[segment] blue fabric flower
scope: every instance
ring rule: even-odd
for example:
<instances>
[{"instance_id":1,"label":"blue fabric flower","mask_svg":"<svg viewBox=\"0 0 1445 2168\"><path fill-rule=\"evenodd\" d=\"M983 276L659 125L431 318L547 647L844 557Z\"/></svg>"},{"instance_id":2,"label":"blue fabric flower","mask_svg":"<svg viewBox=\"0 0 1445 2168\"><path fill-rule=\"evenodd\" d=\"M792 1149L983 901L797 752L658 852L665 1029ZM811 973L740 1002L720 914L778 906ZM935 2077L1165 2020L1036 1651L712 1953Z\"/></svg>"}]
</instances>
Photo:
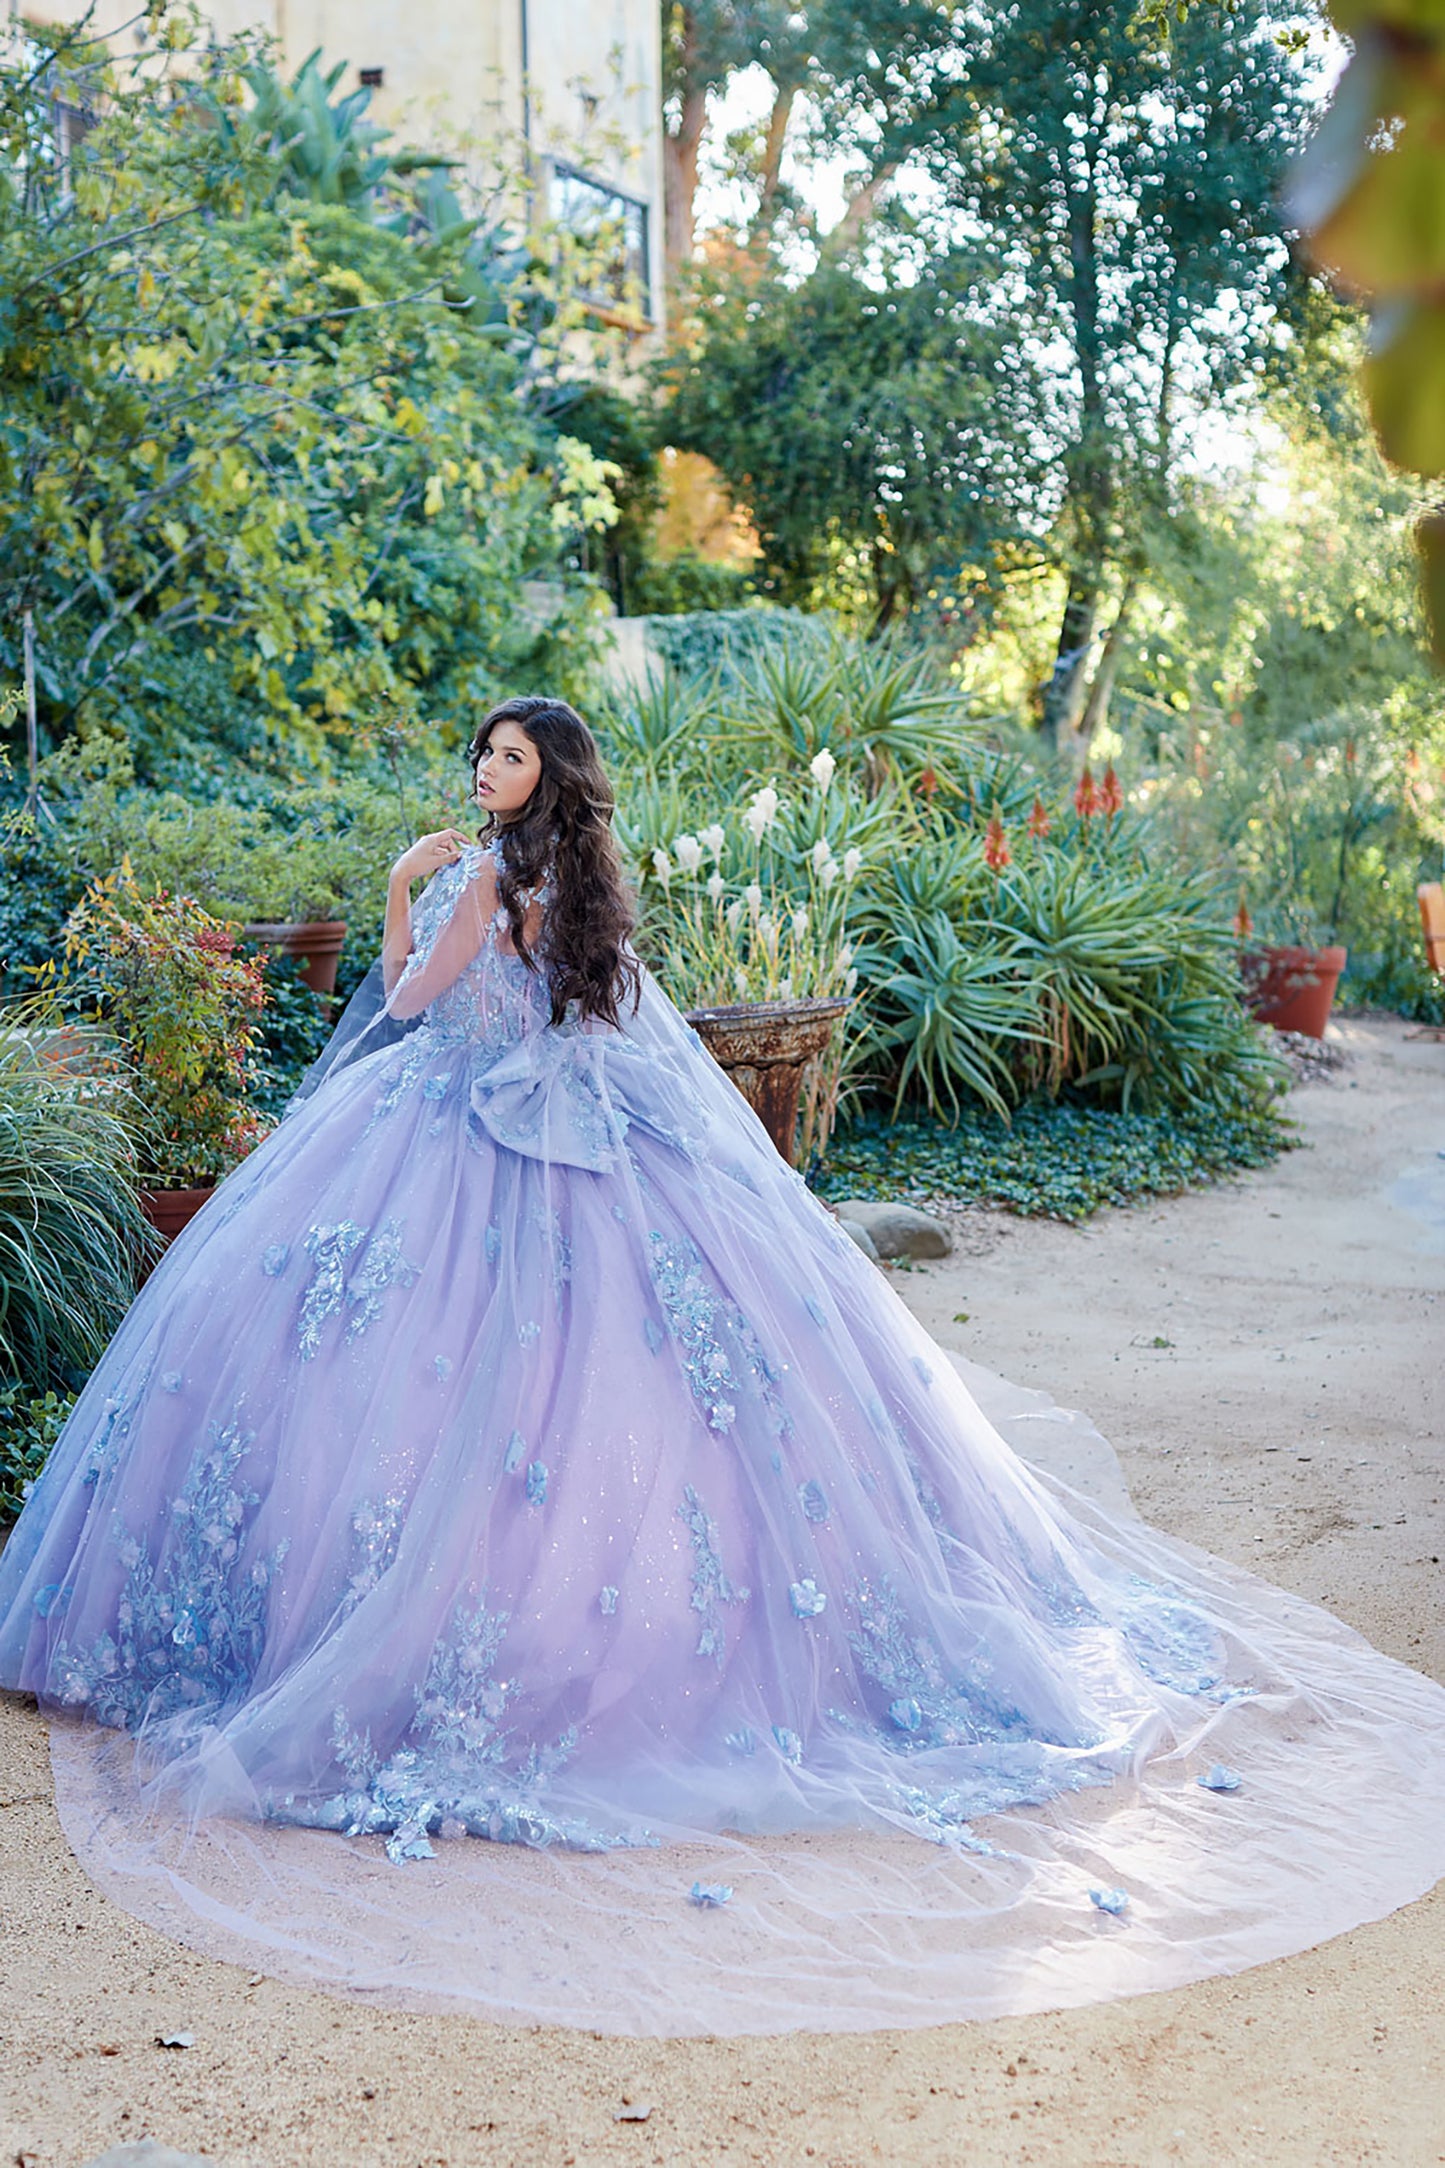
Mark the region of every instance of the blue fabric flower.
<instances>
[{"instance_id":1,"label":"blue fabric flower","mask_svg":"<svg viewBox=\"0 0 1445 2168\"><path fill-rule=\"evenodd\" d=\"M790 1729L774 1725L773 1736L785 1760L795 1765L802 1761L802 1743L799 1735Z\"/></svg>"},{"instance_id":2,"label":"blue fabric flower","mask_svg":"<svg viewBox=\"0 0 1445 2168\"><path fill-rule=\"evenodd\" d=\"M801 1620L807 1620L818 1616L826 1609L827 1595L819 1590L812 1578L790 1584L789 1593L790 1604L794 1615Z\"/></svg>"},{"instance_id":3,"label":"blue fabric flower","mask_svg":"<svg viewBox=\"0 0 1445 2168\"><path fill-rule=\"evenodd\" d=\"M825 1491L817 1480L809 1479L798 1486L798 1498L805 1517L810 1523L823 1524L829 1520L829 1504Z\"/></svg>"},{"instance_id":4,"label":"blue fabric flower","mask_svg":"<svg viewBox=\"0 0 1445 2168\"><path fill-rule=\"evenodd\" d=\"M1242 1784L1242 1777L1238 1772L1221 1763L1217 1763L1195 1780L1200 1787L1219 1793L1229 1793L1239 1790Z\"/></svg>"},{"instance_id":5,"label":"blue fabric flower","mask_svg":"<svg viewBox=\"0 0 1445 2168\"><path fill-rule=\"evenodd\" d=\"M525 1487L528 1504L539 1507L545 1503L547 1493L548 1471L546 1464L540 1461L533 1461L527 1469Z\"/></svg>"},{"instance_id":6,"label":"blue fabric flower","mask_svg":"<svg viewBox=\"0 0 1445 2168\"><path fill-rule=\"evenodd\" d=\"M890 1719L897 1728L909 1734L918 1731L923 1721L923 1711L917 1700L912 1697L902 1697L891 1702L889 1711Z\"/></svg>"},{"instance_id":7,"label":"blue fabric flower","mask_svg":"<svg viewBox=\"0 0 1445 2168\"><path fill-rule=\"evenodd\" d=\"M734 1894L732 1885L710 1885L695 1881L688 1895L688 1902L700 1909L720 1908L728 1903Z\"/></svg>"},{"instance_id":8,"label":"blue fabric flower","mask_svg":"<svg viewBox=\"0 0 1445 2168\"><path fill-rule=\"evenodd\" d=\"M1123 1914L1130 1902L1128 1893L1121 1888L1091 1888L1088 1893L1091 1903L1100 1911L1115 1917Z\"/></svg>"}]
</instances>

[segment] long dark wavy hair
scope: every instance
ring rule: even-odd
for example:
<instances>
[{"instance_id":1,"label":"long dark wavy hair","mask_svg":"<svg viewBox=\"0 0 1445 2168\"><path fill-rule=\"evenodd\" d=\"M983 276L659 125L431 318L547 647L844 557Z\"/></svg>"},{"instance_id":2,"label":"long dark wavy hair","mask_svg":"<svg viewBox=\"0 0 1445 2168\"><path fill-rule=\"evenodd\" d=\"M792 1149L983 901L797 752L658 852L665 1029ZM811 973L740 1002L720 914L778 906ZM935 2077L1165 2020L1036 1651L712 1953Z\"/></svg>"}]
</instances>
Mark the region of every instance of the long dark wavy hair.
<instances>
[{"instance_id":1,"label":"long dark wavy hair","mask_svg":"<svg viewBox=\"0 0 1445 2168\"><path fill-rule=\"evenodd\" d=\"M524 694L501 702L484 717L467 750L472 773L495 728L504 721L516 724L534 744L542 764L539 779L525 807L510 821L488 820L481 839L501 838L497 887L515 949L532 971L544 970L550 988L552 1021L560 1024L574 1003L581 1017L596 1017L617 1026L624 1001L635 1009L641 990L641 970L627 942L636 919L611 830L615 799L591 731L570 704L548 696ZM546 881L551 884L540 956L528 947L524 931L528 896Z\"/></svg>"}]
</instances>

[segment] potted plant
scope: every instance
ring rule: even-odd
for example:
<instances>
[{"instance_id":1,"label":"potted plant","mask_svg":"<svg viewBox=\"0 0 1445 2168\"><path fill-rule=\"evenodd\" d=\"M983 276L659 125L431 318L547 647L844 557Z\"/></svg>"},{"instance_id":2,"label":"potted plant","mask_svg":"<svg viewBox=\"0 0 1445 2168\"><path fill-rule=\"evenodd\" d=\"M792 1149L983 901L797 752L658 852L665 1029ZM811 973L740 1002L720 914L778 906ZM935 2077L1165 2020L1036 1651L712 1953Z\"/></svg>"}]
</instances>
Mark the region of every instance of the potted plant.
<instances>
[{"instance_id":1,"label":"potted plant","mask_svg":"<svg viewBox=\"0 0 1445 2168\"><path fill-rule=\"evenodd\" d=\"M202 1207L215 1183L258 1141L262 1125L248 1101L259 1014L264 1002L264 961L236 956L235 928L215 918L190 897L142 893L127 861L118 872L92 884L66 924L66 971L77 974L92 1006L119 1042L133 1070L132 1089L142 1113L139 1138L144 1207L152 1224L168 1240Z\"/></svg>"},{"instance_id":2,"label":"potted plant","mask_svg":"<svg viewBox=\"0 0 1445 2168\"><path fill-rule=\"evenodd\" d=\"M1278 924L1267 930L1296 933L1296 940L1260 941L1247 901L1242 897L1234 927L1240 945L1239 960L1245 1001L1255 1018L1279 1031L1289 1031L1319 1039L1324 1037L1337 988L1349 958L1345 946L1320 942L1316 930L1283 909L1278 914Z\"/></svg>"},{"instance_id":3,"label":"potted plant","mask_svg":"<svg viewBox=\"0 0 1445 2168\"><path fill-rule=\"evenodd\" d=\"M845 892L863 861L856 848L836 856L822 817L822 800L833 772L832 756L821 753L811 766L819 791L808 833L788 839L778 833L779 795L770 783L753 794L731 845L722 821L654 848L646 870L651 882L645 934L658 975L714 1057L755 1109L783 1157L793 1164L824 1152L836 1115L847 1051L841 1026L853 1004L857 975L845 929Z\"/></svg>"},{"instance_id":4,"label":"potted plant","mask_svg":"<svg viewBox=\"0 0 1445 2168\"><path fill-rule=\"evenodd\" d=\"M126 860L142 890L190 896L225 921L240 921L242 938L296 957L306 984L321 997L332 994L346 929L345 900L357 853L346 837L327 828L319 808L307 805L299 822L287 819L290 810L238 804L230 800L194 801L175 791L138 794L122 779L106 777L88 794L84 826L86 861L98 875L109 874Z\"/></svg>"},{"instance_id":5,"label":"potted plant","mask_svg":"<svg viewBox=\"0 0 1445 2168\"><path fill-rule=\"evenodd\" d=\"M341 899L336 838L304 832L271 838L264 865L255 859L249 869L251 896L264 895L277 916L246 917L241 928L242 939L275 949L297 960L302 980L321 998L334 994L339 960L348 924L339 914Z\"/></svg>"}]
</instances>

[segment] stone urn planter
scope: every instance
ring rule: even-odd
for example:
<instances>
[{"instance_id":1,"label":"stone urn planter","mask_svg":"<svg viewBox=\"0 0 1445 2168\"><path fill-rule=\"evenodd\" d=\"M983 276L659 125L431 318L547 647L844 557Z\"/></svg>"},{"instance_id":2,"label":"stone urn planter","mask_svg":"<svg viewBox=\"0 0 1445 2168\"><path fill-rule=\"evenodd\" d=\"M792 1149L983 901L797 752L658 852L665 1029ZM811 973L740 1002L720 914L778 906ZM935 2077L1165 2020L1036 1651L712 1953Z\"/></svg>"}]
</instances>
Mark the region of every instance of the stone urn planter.
<instances>
[{"instance_id":1,"label":"stone urn planter","mask_svg":"<svg viewBox=\"0 0 1445 2168\"><path fill-rule=\"evenodd\" d=\"M851 997L839 996L722 1006L691 1011L687 1017L706 1047L759 1116L783 1158L792 1164L798 1106L806 1066L826 1049L836 1026L851 1005Z\"/></svg>"},{"instance_id":2,"label":"stone urn planter","mask_svg":"<svg viewBox=\"0 0 1445 2168\"><path fill-rule=\"evenodd\" d=\"M1265 947L1243 954L1241 960L1245 999L1254 1016L1278 1030L1296 1032L1322 1040L1340 978L1347 962L1348 950L1338 945L1315 950L1299 947Z\"/></svg>"},{"instance_id":3,"label":"stone urn planter","mask_svg":"<svg viewBox=\"0 0 1445 2168\"><path fill-rule=\"evenodd\" d=\"M303 980L312 991L325 998L334 994L339 959L347 929L345 921L250 922L240 928L243 939L274 948L299 961Z\"/></svg>"}]
</instances>

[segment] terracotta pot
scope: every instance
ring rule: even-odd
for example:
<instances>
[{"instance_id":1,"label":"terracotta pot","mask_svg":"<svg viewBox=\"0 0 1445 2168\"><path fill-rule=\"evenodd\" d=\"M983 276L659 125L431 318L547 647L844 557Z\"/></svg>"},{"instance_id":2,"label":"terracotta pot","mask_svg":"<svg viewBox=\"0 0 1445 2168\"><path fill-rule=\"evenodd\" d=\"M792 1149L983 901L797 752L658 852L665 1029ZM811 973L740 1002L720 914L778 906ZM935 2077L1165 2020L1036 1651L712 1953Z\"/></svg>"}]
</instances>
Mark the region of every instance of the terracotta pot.
<instances>
[{"instance_id":1,"label":"terracotta pot","mask_svg":"<svg viewBox=\"0 0 1445 2168\"><path fill-rule=\"evenodd\" d=\"M147 1190L142 1192L142 1208L146 1217L167 1244L172 1241L199 1211L213 1193L215 1185L211 1183L200 1187Z\"/></svg>"},{"instance_id":2,"label":"terracotta pot","mask_svg":"<svg viewBox=\"0 0 1445 2168\"><path fill-rule=\"evenodd\" d=\"M346 931L346 921L305 921L301 922L249 922L241 928L242 937L262 945L278 948L282 953L300 960L302 980L318 995L329 996L334 993L339 959Z\"/></svg>"},{"instance_id":3,"label":"terracotta pot","mask_svg":"<svg viewBox=\"0 0 1445 2168\"><path fill-rule=\"evenodd\" d=\"M824 1051L839 1020L851 1005L851 997L814 997L791 1001L739 1004L692 1011L686 1017L716 1061L758 1114L781 1155L792 1165L798 1104L806 1065Z\"/></svg>"},{"instance_id":4,"label":"terracotta pot","mask_svg":"<svg viewBox=\"0 0 1445 2168\"><path fill-rule=\"evenodd\" d=\"M1348 950L1340 945L1314 950L1298 947L1270 947L1247 953L1241 959L1246 1001L1255 1017L1279 1030L1293 1031L1315 1038L1323 1038L1339 980L1347 962Z\"/></svg>"}]
</instances>

